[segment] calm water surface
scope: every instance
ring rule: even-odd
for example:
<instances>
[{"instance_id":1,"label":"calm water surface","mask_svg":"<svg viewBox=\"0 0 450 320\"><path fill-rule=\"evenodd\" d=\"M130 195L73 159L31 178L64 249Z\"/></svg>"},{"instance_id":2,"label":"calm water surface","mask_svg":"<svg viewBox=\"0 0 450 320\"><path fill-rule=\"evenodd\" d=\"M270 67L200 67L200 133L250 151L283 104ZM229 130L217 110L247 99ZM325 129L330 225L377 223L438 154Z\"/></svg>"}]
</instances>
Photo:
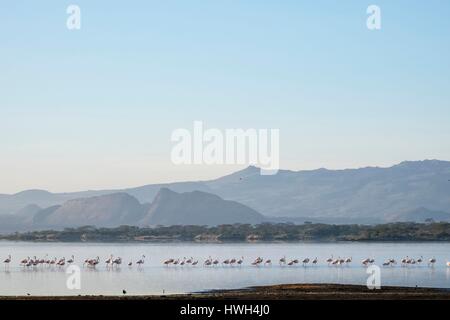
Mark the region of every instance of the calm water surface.
<instances>
[{"instance_id":1,"label":"calm water surface","mask_svg":"<svg viewBox=\"0 0 450 320\"><path fill-rule=\"evenodd\" d=\"M361 263L362 258L373 257L380 266L384 260L391 257L399 261L403 257L408 256L416 258L423 256L426 261L433 256L438 260L434 267L429 267L426 262L419 266L402 267L399 263L393 267L381 267L381 277L382 285L437 287L450 288L450 268L445 265L450 259L450 243L334 243L246 244L105 244L30 243L1 241L0 246L0 258L2 263L10 253L13 261L7 266L0 266L0 295L100 295L121 295L124 288L128 294L164 294L194 292L215 289L228 289L262 285L289 283L332 283L365 285L368 275ZM48 254L48 258L75 257L75 264L81 268L81 290L69 290L66 285L68 277L64 268L42 266L31 268L21 267L19 261L29 256L43 258ZM240 266L230 266L204 267L202 262L210 256L221 260L244 257L244 264ZM319 258L318 266L279 266L278 259L284 256L288 259ZM191 257L199 261L199 266L163 266L162 262L169 258L182 258ZM336 257L352 257L353 261L349 266L331 267L324 261L332 255ZM118 268L107 268L104 262L111 254L122 257L124 263ZM251 267L251 262L258 256L275 261L271 266ZM96 258L99 255L101 263L94 269L82 266L85 258ZM135 265L131 268L127 266L129 261L137 261L142 255L146 255L145 264L140 268Z\"/></svg>"}]
</instances>

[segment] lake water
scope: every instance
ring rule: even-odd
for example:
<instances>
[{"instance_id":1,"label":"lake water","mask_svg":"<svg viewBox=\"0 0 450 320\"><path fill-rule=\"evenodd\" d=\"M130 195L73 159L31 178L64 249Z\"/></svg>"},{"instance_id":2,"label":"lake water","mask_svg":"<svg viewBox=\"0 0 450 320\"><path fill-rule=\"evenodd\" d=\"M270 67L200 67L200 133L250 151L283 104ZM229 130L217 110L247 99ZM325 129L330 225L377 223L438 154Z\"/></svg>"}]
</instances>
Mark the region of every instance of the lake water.
<instances>
[{"instance_id":1,"label":"lake water","mask_svg":"<svg viewBox=\"0 0 450 320\"><path fill-rule=\"evenodd\" d=\"M445 266L450 259L450 243L328 243L218 244L123 244L33 243L0 241L0 258L2 263L11 253L12 261L8 266L0 266L0 295L121 295L124 288L130 295L188 293L216 289L229 289L263 285L294 283L332 283L365 285L368 277L367 270L360 262L365 258L374 258L381 269L381 285L440 287L450 288L450 267ZM69 290L66 283L69 276L66 272L66 267L52 267L48 266L24 267L19 264L21 260L28 257L45 258L46 254L50 259L75 256L75 264L79 266L81 271L81 289ZM227 266L205 267L202 262L210 256L222 261L228 258L244 258L243 266ZM315 266L302 266L301 262L294 266L280 266L277 261L285 255L287 260L318 257L319 263ZM164 266L162 262L168 258L192 257L200 263L196 266ZM344 266L329 266L325 260L331 256L344 258L352 257L353 262ZM420 265L404 267L400 265L400 259L407 256L417 258L423 257L425 262ZM111 254L117 257L122 257L124 263L118 268L108 268L104 262ZM272 265L255 267L250 264L258 256L273 260ZM100 257L100 263L95 269L83 266L84 259ZM130 260L137 261L142 255L146 255L145 264L141 267L127 265ZM380 266L388 258L395 258L398 262L397 266L387 267ZM427 265L428 258L438 259L433 268Z\"/></svg>"}]
</instances>

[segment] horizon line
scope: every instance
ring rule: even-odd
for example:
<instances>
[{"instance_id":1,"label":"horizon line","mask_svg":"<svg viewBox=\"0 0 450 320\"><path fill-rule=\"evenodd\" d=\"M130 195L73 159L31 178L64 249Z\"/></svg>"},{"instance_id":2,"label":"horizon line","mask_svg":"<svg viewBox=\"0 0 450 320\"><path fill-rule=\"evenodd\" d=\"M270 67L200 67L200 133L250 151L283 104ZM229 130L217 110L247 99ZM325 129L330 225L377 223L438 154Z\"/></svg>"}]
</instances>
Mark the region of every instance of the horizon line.
<instances>
[{"instance_id":1,"label":"horizon line","mask_svg":"<svg viewBox=\"0 0 450 320\"><path fill-rule=\"evenodd\" d=\"M205 180L185 180L168 182L150 183L136 186L122 187L112 188L110 189L106 187L102 189L86 189L74 191L67 191L57 192L51 191L44 189L40 189L36 188L26 189L13 193L0 193L1 196L12 196L20 194L26 192L44 192L52 194L64 194L73 193L90 192L111 191L115 191L119 192L124 190L138 188L147 186L152 185L163 185L179 183L198 182L209 182L244 171L250 168L261 169L260 167L253 165L248 165L244 168L236 171L233 171L228 174ZM282 172L291 172L293 173L319 171L318 170L336 171L357 170L373 168L384 169L388 169L400 165L404 163L433 162L450 162L450 160L430 159L423 159L421 160L406 160L399 162L393 164L388 166L364 166L351 168L335 169L330 169L323 167L318 168L314 169L304 169L296 170L284 169L280 168L276 175Z\"/></svg>"}]
</instances>

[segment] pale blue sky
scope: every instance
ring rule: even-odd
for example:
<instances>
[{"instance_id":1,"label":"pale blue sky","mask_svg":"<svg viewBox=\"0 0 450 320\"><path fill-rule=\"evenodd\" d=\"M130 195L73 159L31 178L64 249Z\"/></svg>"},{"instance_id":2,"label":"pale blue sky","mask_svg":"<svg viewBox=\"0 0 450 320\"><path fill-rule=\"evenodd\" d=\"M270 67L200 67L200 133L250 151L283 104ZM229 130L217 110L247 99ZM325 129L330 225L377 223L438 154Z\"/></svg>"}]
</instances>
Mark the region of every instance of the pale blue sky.
<instances>
[{"instance_id":1,"label":"pale blue sky","mask_svg":"<svg viewBox=\"0 0 450 320\"><path fill-rule=\"evenodd\" d=\"M60 191L133 186L157 182L212 178L236 170L234 166L175 166L170 162L171 132L177 128L192 128L194 119L203 121L208 128L279 128L281 136L281 166L288 169L343 168L374 165L386 166L405 160L434 158L450 161L450 1L258 1L254 0L180 1L48 1L0 1L0 193L10 193L32 188ZM366 28L366 9L372 3L381 7L382 30L372 32ZM69 31L66 27L66 8L71 3L81 7L81 31Z\"/></svg>"}]
</instances>

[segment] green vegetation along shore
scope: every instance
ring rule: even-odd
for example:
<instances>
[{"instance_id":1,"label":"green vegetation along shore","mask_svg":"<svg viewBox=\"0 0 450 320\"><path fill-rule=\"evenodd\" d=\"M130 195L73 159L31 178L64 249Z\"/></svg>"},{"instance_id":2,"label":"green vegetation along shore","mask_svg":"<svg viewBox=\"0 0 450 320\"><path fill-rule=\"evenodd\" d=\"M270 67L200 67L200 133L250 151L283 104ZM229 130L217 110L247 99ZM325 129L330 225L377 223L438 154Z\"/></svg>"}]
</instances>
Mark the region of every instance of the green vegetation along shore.
<instances>
[{"instance_id":1,"label":"green vegetation along shore","mask_svg":"<svg viewBox=\"0 0 450 320\"><path fill-rule=\"evenodd\" d=\"M221 225L216 227L198 226L162 226L143 228L132 226L122 226L115 228L98 228L91 226L87 226L76 228L66 228L62 230L54 230L34 231L1 235L0 239L17 241L72 242L174 242L178 241L203 242L238 242L293 241L450 241L450 223L442 222L438 223L396 223L373 225L335 225L306 223L299 225L285 223L281 224L261 224L253 226L246 224Z\"/></svg>"}]
</instances>

